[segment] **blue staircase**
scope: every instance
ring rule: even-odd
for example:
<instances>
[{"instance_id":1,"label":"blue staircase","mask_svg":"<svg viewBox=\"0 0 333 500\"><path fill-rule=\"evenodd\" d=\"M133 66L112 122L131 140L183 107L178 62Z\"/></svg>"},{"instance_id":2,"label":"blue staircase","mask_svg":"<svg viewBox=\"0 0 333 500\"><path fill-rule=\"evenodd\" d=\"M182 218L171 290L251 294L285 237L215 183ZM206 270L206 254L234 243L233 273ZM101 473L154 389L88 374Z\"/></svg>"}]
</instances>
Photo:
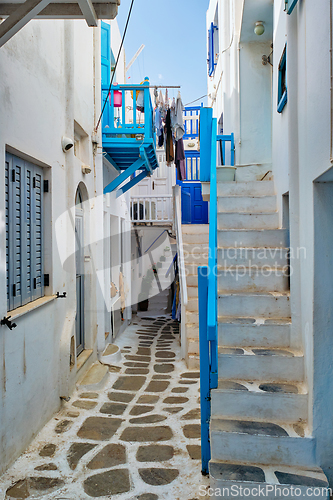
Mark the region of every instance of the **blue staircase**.
<instances>
[{"instance_id":1,"label":"blue staircase","mask_svg":"<svg viewBox=\"0 0 333 500\"><path fill-rule=\"evenodd\" d=\"M153 123L153 108L150 95L149 79L145 78L144 82L139 85L126 84L112 85L112 90L108 96L109 86L102 86L102 94L103 102L108 99L102 119L102 137L103 153L107 159L120 174L113 181L104 188L104 194L117 190L117 197L124 193L147 176L151 175L154 170L159 166L156 154L156 140ZM115 92L119 92L122 97L121 107L115 107ZM138 120L137 107L137 100L140 92L143 104ZM129 99L130 95L133 100Z\"/></svg>"}]
</instances>

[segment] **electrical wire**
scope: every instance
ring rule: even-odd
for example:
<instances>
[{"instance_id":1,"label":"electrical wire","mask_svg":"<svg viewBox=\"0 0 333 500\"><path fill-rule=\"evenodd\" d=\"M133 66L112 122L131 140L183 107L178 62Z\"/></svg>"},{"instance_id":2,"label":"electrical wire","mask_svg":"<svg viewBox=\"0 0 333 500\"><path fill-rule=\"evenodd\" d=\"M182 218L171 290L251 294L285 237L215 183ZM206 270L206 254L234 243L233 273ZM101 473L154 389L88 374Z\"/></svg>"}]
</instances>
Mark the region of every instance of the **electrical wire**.
<instances>
[{"instance_id":1,"label":"electrical wire","mask_svg":"<svg viewBox=\"0 0 333 500\"><path fill-rule=\"evenodd\" d=\"M207 97L208 94L207 94L205 95L204 95L198 98L193 101L192 101L188 103L184 105L187 106L195 102L196 102L201 99L205 97Z\"/></svg>"},{"instance_id":2,"label":"electrical wire","mask_svg":"<svg viewBox=\"0 0 333 500\"><path fill-rule=\"evenodd\" d=\"M110 85L99 117L95 130L97 132L99 126L102 118L103 113L105 109L107 102L112 86L118 63L123 46L128 26L130 18L134 3L135 0L132 0L128 14L126 23L120 47L118 52L117 59L115 65L114 70L112 74Z\"/></svg>"}]
</instances>

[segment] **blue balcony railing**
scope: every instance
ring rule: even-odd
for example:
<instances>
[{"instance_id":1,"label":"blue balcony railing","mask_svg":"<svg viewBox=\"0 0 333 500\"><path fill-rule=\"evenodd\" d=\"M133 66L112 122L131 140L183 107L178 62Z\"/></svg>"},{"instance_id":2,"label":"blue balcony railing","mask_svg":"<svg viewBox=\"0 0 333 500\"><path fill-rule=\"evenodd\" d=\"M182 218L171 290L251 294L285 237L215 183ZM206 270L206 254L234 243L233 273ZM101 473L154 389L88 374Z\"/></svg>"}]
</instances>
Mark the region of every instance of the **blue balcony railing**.
<instances>
[{"instance_id":1,"label":"blue balcony railing","mask_svg":"<svg viewBox=\"0 0 333 500\"><path fill-rule=\"evenodd\" d=\"M112 91L108 94L109 88L102 86L102 93L103 101L108 98L108 103L103 114L102 127L103 139L112 138L121 138L125 139L132 138L135 134L143 135L145 140L155 139L153 124L153 108L151 100L149 84L149 80L147 77L141 85L123 84L112 85ZM121 107L115 107L115 92L120 92L122 102ZM137 107L137 102L139 99L139 93L143 94L141 102L143 106Z\"/></svg>"},{"instance_id":2,"label":"blue balcony railing","mask_svg":"<svg viewBox=\"0 0 333 500\"><path fill-rule=\"evenodd\" d=\"M109 87L102 87L102 95L103 101L108 100L103 114L102 125L102 137L103 149L106 159L121 173L110 184L104 187L104 193L115 191L126 179L132 178L116 192L118 197L132 187L146 176L151 174L158 166L158 162L156 154L156 138L153 123L153 107L150 94L149 80L147 77L141 85L123 84L113 85L109 93Z\"/></svg>"}]
</instances>

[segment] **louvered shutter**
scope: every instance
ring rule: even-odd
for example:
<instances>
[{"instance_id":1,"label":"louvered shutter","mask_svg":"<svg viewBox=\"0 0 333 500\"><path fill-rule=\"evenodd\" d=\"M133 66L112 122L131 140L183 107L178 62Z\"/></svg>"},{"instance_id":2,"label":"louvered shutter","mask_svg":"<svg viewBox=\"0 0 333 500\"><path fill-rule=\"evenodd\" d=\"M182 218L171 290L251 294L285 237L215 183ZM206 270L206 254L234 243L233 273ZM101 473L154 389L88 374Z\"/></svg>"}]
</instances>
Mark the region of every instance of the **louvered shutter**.
<instances>
[{"instance_id":1,"label":"louvered shutter","mask_svg":"<svg viewBox=\"0 0 333 500\"><path fill-rule=\"evenodd\" d=\"M10 216L9 214L10 182L9 178L11 169L11 158L6 154L5 169L5 217L6 239L6 282L7 304L7 310L11 310L11 306L10 299L12 294L10 292L10 285L11 281L10 272L9 244L10 232Z\"/></svg>"},{"instance_id":2,"label":"louvered shutter","mask_svg":"<svg viewBox=\"0 0 333 500\"><path fill-rule=\"evenodd\" d=\"M33 300L43 296L43 228L43 212L42 208L43 186L43 170L35 165L34 171L32 195L33 235L32 247L33 251L32 253L33 271L32 281L33 289Z\"/></svg>"},{"instance_id":3,"label":"louvered shutter","mask_svg":"<svg viewBox=\"0 0 333 500\"><path fill-rule=\"evenodd\" d=\"M6 244L7 303L8 311L12 310L36 299L43 296L43 222L42 201L43 173L42 169L13 155L6 154L5 180Z\"/></svg>"}]
</instances>

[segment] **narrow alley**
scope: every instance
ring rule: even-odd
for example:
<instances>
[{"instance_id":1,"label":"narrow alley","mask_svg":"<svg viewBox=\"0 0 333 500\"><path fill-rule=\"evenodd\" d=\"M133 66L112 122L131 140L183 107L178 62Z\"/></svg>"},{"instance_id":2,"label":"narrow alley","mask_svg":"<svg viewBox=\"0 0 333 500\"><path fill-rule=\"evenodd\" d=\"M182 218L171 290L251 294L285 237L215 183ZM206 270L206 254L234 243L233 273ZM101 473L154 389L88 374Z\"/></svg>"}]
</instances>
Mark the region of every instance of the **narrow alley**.
<instances>
[{"instance_id":1,"label":"narrow alley","mask_svg":"<svg viewBox=\"0 0 333 500\"><path fill-rule=\"evenodd\" d=\"M155 305L154 317L142 312L142 317L133 318L133 322L120 337L118 342L121 352L121 361L110 365L107 380L104 385L83 382L71 398L40 432L27 450L2 477L0 483L0 498L17 499L33 498L82 500L94 497L111 498L115 495L121 500L193 499L201 498L199 487L207 481L201 474L200 434L199 375L197 371L187 371L185 361L180 359L179 334L179 324L167 315L158 315ZM162 299L157 295L152 302L158 304Z\"/></svg>"}]
</instances>

